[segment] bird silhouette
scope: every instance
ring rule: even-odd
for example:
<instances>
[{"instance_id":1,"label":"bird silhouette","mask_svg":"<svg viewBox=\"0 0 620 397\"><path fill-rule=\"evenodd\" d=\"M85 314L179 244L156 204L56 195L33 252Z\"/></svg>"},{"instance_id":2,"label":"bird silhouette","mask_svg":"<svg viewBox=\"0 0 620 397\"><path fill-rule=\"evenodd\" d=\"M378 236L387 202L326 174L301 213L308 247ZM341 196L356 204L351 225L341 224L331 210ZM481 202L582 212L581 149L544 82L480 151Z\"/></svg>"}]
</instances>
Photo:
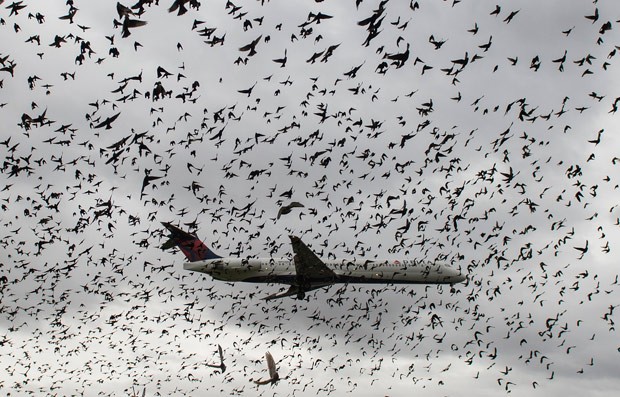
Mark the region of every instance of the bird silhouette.
<instances>
[{"instance_id":1,"label":"bird silhouette","mask_svg":"<svg viewBox=\"0 0 620 397\"><path fill-rule=\"evenodd\" d=\"M277 219L279 219L282 215L286 215L290 213L294 208L299 208L304 207L304 205L298 202L291 202L291 203L285 206L283 206L279 209L276 220Z\"/></svg>"},{"instance_id":2,"label":"bird silhouette","mask_svg":"<svg viewBox=\"0 0 620 397\"><path fill-rule=\"evenodd\" d=\"M108 117L103 121L93 126L96 129L105 127L106 131L112 128L112 123L120 116L120 112L112 116Z\"/></svg>"},{"instance_id":3,"label":"bird silhouette","mask_svg":"<svg viewBox=\"0 0 620 397\"><path fill-rule=\"evenodd\" d=\"M121 37L125 38L131 35L130 29L147 25L147 21L137 19L133 19L126 16L121 23L115 20L115 26L121 26L121 33L122 31Z\"/></svg>"},{"instance_id":4,"label":"bird silhouette","mask_svg":"<svg viewBox=\"0 0 620 397\"><path fill-rule=\"evenodd\" d=\"M256 51L256 47L260 41L262 37L262 35L260 35L254 40L248 44L243 46L239 48L239 51L246 52L248 52L247 56L253 56L257 53Z\"/></svg>"},{"instance_id":5,"label":"bird silhouette","mask_svg":"<svg viewBox=\"0 0 620 397\"><path fill-rule=\"evenodd\" d=\"M154 181L163 178L163 176L156 176L150 175L151 171L150 169L145 169L145 175L143 179L140 195L140 199L142 199L144 195L144 191L147 186L151 184Z\"/></svg>"}]
</instances>

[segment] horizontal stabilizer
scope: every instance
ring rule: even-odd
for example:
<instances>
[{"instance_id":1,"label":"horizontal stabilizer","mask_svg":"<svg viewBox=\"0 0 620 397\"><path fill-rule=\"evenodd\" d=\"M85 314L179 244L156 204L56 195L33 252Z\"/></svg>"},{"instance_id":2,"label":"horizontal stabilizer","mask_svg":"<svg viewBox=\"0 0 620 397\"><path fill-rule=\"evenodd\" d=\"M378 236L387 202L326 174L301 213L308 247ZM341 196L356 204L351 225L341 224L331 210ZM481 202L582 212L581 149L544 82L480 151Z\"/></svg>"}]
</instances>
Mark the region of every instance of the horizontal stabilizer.
<instances>
[{"instance_id":1,"label":"horizontal stabilizer","mask_svg":"<svg viewBox=\"0 0 620 397\"><path fill-rule=\"evenodd\" d=\"M278 293L270 295L262 299L266 301L297 295L297 299L304 299L306 292L324 287L328 287L332 284L321 284L319 285L315 285L304 288L296 285L291 285L289 289L282 293L278 294Z\"/></svg>"},{"instance_id":2,"label":"horizontal stabilizer","mask_svg":"<svg viewBox=\"0 0 620 397\"><path fill-rule=\"evenodd\" d=\"M303 296L299 294L304 294L304 293L298 286L292 285L286 292L278 294L278 293L270 295L262 299L266 301L282 298L295 295L298 295L298 298L303 299Z\"/></svg>"}]
</instances>

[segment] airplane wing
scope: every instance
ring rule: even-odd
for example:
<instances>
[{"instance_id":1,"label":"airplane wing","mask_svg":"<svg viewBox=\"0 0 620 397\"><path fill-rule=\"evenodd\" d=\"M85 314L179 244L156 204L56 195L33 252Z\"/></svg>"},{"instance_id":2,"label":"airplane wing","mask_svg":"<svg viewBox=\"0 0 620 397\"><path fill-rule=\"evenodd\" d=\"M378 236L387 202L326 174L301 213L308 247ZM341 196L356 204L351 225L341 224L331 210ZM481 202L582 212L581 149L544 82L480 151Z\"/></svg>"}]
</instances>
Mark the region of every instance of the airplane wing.
<instances>
[{"instance_id":1,"label":"airplane wing","mask_svg":"<svg viewBox=\"0 0 620 397\"><path fill-rule=\"evenodd\" d=\"M295 236L290 236L293 250L296 275L296 283L290 286L288 290L280 294L276 293L266 297L264 300L269 300L281 298L289 296L297 296L298 299L303 299L306 292L333 284L336 274L324 264L324 262L317 257L315 253L304 244L301 239Z\"/></svg>"},{"instance_id":2,"label":"airplane wing","mask_svg":"<svg viewBox=\"0 0 620 397\"><path fill-rule=\"evenodd\" d=\"M330 269L317 257L315 253L310 250L297 236L290 236L293 249L295 255L294 259L297 276L303 280L301 281L314 282L323 282L333 280L336 276L334 272Z\"/></svg>"}]
</instances>

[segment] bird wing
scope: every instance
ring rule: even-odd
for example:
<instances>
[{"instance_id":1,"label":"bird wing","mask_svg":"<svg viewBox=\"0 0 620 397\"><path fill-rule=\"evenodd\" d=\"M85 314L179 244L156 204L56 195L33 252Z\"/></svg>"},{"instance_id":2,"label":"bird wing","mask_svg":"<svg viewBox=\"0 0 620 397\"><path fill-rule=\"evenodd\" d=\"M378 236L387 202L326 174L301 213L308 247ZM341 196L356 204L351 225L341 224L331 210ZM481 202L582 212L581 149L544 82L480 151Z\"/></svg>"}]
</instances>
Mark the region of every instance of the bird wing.
<instances>
[{"instance_id":1,"label":"bird wing","mask_svg":"<svg viewBox=\"0 0 620 397\"><path fill-rule=\"evenodd\" d=\"M127 18L126 17L125 22L127 28L132 28L139 27L143 26L147 24L147 21L138 20L134 19Z\"/></svg>"},{"instance_id":2,"label":"bird wing","mask_svg":"<svg viewBox=\"0 0 620 397\"><path fill-rule=\"evenodd\" d=\"M223 363L224 362L223 351L220 345L218 343L218 350L220 358L221 363Z\"/></svg>"},{"instance_id":3,"label":"bird wing","mask_svg":"<svg viewBox=\"0 0 620 397\"><path fill-rule=\"evenodd\" d=\"M101 128L105 126L107 127L111 125L116 119L120 115L120 111L119 113L105 119L105 120L94 126L94 128Z\"/></svg>"},{"instance_id":4,"label":"bird wing","mask_svg":"<svg viewBox=\"0 0 620 397\"><path fill-rule=\"evenodd\" d=\"M259 36L259 37L250 43L239 48L240 51L248 51L252 49L252 48L256 46L262 37L262 35Z\"/></svg>"},{"instance_id":5,"label":"bird wing","mask_svg":"<svg viewBox=\"0 0 620 397\"><path fill-rule=\"evenodd\" d=\"M113 122L119 117L120 113L120 112L108 118L110 125Z\"/></svg>"},{"instance_id":6,"label":"bird wing","mask_svg":"<svg viewBox=\"0 0 620 397\"><path fill-rule=\"evenodd\" d=\"M119 16L119 18L122 18L127 15L134 15L134 12L129 8L123 5L119 2L117 2L117 12Z\"/></svg>"},{"instance_id":7,"label":"bird wing","mask_svg":"<svg viewBox=\"0 0 620 397\"><path fill-rule=\"evenodd\" d=\"M273 379L278 377L275 361L269 351L265 355L269 372L270 378Z\"/></svg>"},{"instance_id":8,"label":"bird wing","mask_svg":"<svg viewBox=\"0 0 620 397\"><path fill-rule=\"evenodd\" d=\"M168 10L168 12L173 12L178 9L180 5L181 5L179 0L175 0L173 4L172 4Z\"/></svg>"}]
</instances>

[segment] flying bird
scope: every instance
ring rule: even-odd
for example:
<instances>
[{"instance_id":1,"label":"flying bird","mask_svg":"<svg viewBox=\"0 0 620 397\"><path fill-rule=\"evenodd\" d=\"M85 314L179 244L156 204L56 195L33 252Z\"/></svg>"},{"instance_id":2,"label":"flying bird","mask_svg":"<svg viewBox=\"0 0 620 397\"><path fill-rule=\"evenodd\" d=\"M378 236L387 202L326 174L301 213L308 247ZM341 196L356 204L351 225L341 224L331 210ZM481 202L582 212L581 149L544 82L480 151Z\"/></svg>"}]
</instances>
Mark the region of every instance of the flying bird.
<instances>
[{"instance_id":1,"label":"flying bird","mask_svg":"<svg viewBox=\"0 0 620 397\"><path fill-rule=\"evenodd\" d=\"M248 44L239 48L239 51L246 52L248 52L248 56L252 56L256 54L257 53L255 48L256 46L260 41L262 37L262 35L260 35L260 36Z\"/></svg>"},{"instance_id":2,"label":"flying bird","mask_svg":"<svg viewBox=\"0 0 620 397\"><path fill-rule=\"evenodd\" d=\"M265 356L269 373L269 378L265 380L258 380L254 381L255 384L260 385L271 384L275 383L280 379L276 367L275 362L271 354L268 351Z\"/></svg>"},{"instance_id":3,"label":"flying bird","mask_svg":"<svg viewBox=\"0 0 620 397\"><path fill-rule=\"evenodd\" d=\"M144 195L144 191L147 186L153 181L163 178L163 176L154 176L150 175L151 170L146 168L145 172L145 176L144 176L142 185L141 190L140 199L142 199Z\"/></svg>"},{"instance_id":4,"label":"flying bird","mask_svg":"<svg viewBox=\"0 0 620 397\"><path fill-rule=\"evenodd\" d=\"M287 205L280 208L277 215L277 219L278 219L283 215L289 214L294 208L299 208L304 207L304 205L298 202L291 202L291 203Z\"/></svg>"},{"instance_id":5,"label":"flying bird","mask_svg":"<svg viewBox=\"0 0 620 397\"><path fill-rule=\"evenodd\" d=\"M188 11L187 7L185 6L188 2L190 6L194 8L199 9L200 5L200 2L196 0L175 0L171 7L167 10L171 13L178 10L177 15L180 16L184 14Z\"/></svg>"},{"instance_id":6,"label":"flying bird","mask_svg":"<svg viewBox=\"0 0 620 397\"><path fill-rule=\"evenodd\" d=\"M219 368L221 371L221 373L224 373L226 369L226 365L224 363L223 351L221 345L218 344L218 351L220 360L220 364L207 364L208 367Z\"/></svg>"},{"instance_id":7,"label":"flying bird","mask_svg":"<svg viewBox=\"0 0 620 397\"><path fill-rule=\"evenodd\" d=\"M97 128L100 128L105 127L106 131L112 128L111 124L119 117L120 113L120 112L108 118L91 128L99 129Z\"/></svg>"},{"instance_id":8,"label":"flying bird","mask_svg":"<svg viewBox=\"0 0 620 397\"><path fill-rule=\"evenodd\" d=\"M119 2L117 2L117 7L116 5L117 12L119 16L121 19L130 15L135 15L135 14L131 8L125 6Z\"/></svg>"},{"instance_id":9,"label":"flying bird","mask_svg":"<svg viewBox=\"0 0 620 397\"><path fill-rule=\"evenodd\" d=\"M122 37L125 38L131 35L130 29L138 27L144 26L148 23L145 21L130 18L126 16L122 23L119 23L119 22L115 20L115 26L121 25L122 29Z\"/></svg>"},{"instance_id":10,"label":"flying bird","mask_svg":"<svg viewBox=\"0 0 620 397\"><path fill-rule=\"evenodd\" d=\"M19 2L14 2L6 7L6 9L10 9L11 11L9 15L9 17L13 15L18 15L20 10L21 10L27 7L27 6L23 4L23 1L17 1Z\"/></svg>"}]
</instances>

